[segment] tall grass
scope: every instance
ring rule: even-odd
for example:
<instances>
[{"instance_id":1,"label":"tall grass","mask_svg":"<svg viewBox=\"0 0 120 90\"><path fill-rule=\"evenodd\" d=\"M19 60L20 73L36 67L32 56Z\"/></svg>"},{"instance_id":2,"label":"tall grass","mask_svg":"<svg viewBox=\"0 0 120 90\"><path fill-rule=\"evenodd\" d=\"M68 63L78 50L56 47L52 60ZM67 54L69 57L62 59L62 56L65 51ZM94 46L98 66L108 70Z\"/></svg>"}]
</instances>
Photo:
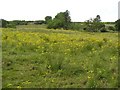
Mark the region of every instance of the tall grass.
<instances>
[{"instance_id":1,"label":"tall grass","mask_svg":"<svg viewBox=\"0 0 120 90\"><path fill-rule=\"evenodd\" d=\"M57 87L68 88L102 88L107 88L109 87L114 88L118 86L118 79L117 81L118 73L118 34L116 33L97 33L79 32L69 31L71 30L66 31L43 29L30 29L26 32L24 28L22 30L20 29L3 29L2 43L3 63L3 87L6 88L49 88Z\"/></svg>"}]
</instances>

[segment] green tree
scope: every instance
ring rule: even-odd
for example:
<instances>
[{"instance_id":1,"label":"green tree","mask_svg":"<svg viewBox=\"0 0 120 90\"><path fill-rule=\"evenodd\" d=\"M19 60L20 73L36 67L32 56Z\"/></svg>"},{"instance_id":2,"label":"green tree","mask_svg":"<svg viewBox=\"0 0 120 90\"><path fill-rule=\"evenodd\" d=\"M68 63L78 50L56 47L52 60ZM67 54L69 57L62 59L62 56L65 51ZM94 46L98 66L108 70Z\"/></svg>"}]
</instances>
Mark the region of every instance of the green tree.
<instances>
[{"instance_id":1,"label":"green tree","mask_svg":"<svg viewBox=\"0 0 120 90\"><path fill-rule=\"evenodd\" d=\"M96 22L101 22L101 18L100 15L97 15L95 19L93 20Z\"/></svg>"},{"instance_id":2,"label":"green tree","mask_svg":"<svg viewBox=\"0 0 120 90\"><path fill-rule=\"evenodd\" d=\"M54 29L58 28L62 28L67 30L68 29L69 29L71 21L70 14L69 16L69 11L67 10L64 12L62 12L58 13L52 21L48 23L48 28L54 28Z\"/></svg>"},{"instance_id":3,"label":"green tree","mask_svg":"<svg viewBox=\"0 0 120 90\"><path fill-rule=\"evenodd\" d=\"M50 16L46 16L45 19L45 23L48 24L51 20L52 22L52 17Z\"/></svg>"},{"instance_id":4,"label":"green tree","mask_svg":"<svg viewBox=\"0 0 120 90\"><path fill-rule=\"evenodd\" d=\"M1 21L1 25L3 28L7 28L8 21L7 21L3 19L0 20Z\"/></svg>"},{"instance_id":5,"label":"green tree","mask_svg":"<svg viewBox=\"0 0 120 90\"><path fill-rule=\"evenodd\" d=\"M98 32L98 31L105 32L106 31L105 26L105 24L101 22L100 15L97 15L96 18L92 19L92 18L89 20L88 20L85 22L87 31Z\"/></svg>"},{"instance_id":6,"label":"green tree","mask_svg":"<svg viewBox=\"0 0 120 90\"><path fill-rule=\"evenodd\" d=\"M120 19L118 19L115 23L115 25L116 31L120 31Z\"/></svg>"},{"instance_id":7,"label":"green tree","mask_svg":"<svg viewBox=\"0 0 120 90\"><path fill-rule=\"evenodd\" d=\"M71 21L70 13L67 9L64 13L65 17L64 15L65 19L65 22L64 29L69 29L69 28Z\"/></svg>"}]
</instances>

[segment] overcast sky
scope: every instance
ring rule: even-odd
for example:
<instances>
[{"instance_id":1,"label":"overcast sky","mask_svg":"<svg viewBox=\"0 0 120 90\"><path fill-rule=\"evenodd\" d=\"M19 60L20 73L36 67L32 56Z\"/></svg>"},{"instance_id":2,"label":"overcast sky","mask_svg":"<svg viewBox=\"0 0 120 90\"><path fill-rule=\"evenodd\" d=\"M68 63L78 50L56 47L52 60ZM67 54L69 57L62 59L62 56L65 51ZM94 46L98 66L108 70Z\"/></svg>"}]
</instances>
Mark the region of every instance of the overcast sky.
<instances>
[{"instance_id":1,"label":"overcast sky","mask_svg":"<svg viewBox=\"0 0 120 90\"><path fill-rule=\"evenodd\" d=\"M52 16L54 18L55 15L59 12L64 12L65 10L69 10L72 21L84 21L89 19L92 18L96 17L96 15L100 15L103 22L104 21L116 21L118 18L118 3L120 0L0 0L0 17L1 19L12 20L44 20L45 16Z\"/></svg>"}]
</instances>

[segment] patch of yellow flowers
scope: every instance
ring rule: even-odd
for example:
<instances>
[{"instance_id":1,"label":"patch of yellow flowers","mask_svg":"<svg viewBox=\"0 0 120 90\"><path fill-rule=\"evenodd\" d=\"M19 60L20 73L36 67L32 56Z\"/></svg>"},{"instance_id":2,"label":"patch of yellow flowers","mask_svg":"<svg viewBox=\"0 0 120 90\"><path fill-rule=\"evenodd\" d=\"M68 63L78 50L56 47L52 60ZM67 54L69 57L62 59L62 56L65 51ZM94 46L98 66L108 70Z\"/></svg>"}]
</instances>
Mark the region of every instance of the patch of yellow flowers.
<instances>
[{"instance_id":1,"label":"patch of yellow flowers","mask_svg":"<svg viewBox=\"0 0 120 90\"><path fill-rule=\"evenodd\" d=\"M49 33L49 34L41 32L31 32L15 31L7 30L3 30L2 35L2 41L4 45L4 43L6 44L7 42L7 45L13 45L19 48L19 47L28 46L36 46L34 47L38 48L34 50L38 51L40 50L36 50L38 49L42 49L44 50L45 46L44 48L45 43L47 46L48 44L51 49L55 47L56 46L57 46L59 50L59 47L63 47L64 50L62 50L66 52L65 53L66 55L68 51L69 52L72 50L69 48L75 48L77 49L82 48L88 44L92 44L96 43L100 44L102 49L107 48L105 47L110 47L112 46L116 48L117 46L118 48L118 38L116 38L117 33L113 33L113 37L109 37L111 36L111 33L106 34L106 36L103 34L94 34L92 35L87 33L81 32L80 32L77 34L72 34L56 33ZM92 51L95 53L97 52L93 47ZM85 36L87 37L84 37Z\"/></svg>"}]
</instances>

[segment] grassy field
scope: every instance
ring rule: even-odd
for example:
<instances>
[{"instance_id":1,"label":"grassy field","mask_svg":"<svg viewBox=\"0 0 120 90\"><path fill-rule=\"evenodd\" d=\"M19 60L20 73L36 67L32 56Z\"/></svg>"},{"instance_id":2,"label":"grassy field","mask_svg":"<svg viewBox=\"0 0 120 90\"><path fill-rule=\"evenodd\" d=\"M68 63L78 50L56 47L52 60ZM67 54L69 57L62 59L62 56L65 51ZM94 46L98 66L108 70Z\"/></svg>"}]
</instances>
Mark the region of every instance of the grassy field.
<instances>
[{"instance_id":1,"label":"grassy field","mask_svg":"<svg viewBox=\"0 0 120 90\"><path fill-rule=\"evenodd\" d=\"M2 29L2 54L3 54L2 58L3 72L3 88L57 88L55 87L64 88L113 88L118 87L118 37L118 33L100 33L84 32L80 32L68 30L67 31L63 30L53 30L45 29L44 27L40 28L28 28L24 27L18 27L18 29Z\"/></svg>"}]
</instances>

